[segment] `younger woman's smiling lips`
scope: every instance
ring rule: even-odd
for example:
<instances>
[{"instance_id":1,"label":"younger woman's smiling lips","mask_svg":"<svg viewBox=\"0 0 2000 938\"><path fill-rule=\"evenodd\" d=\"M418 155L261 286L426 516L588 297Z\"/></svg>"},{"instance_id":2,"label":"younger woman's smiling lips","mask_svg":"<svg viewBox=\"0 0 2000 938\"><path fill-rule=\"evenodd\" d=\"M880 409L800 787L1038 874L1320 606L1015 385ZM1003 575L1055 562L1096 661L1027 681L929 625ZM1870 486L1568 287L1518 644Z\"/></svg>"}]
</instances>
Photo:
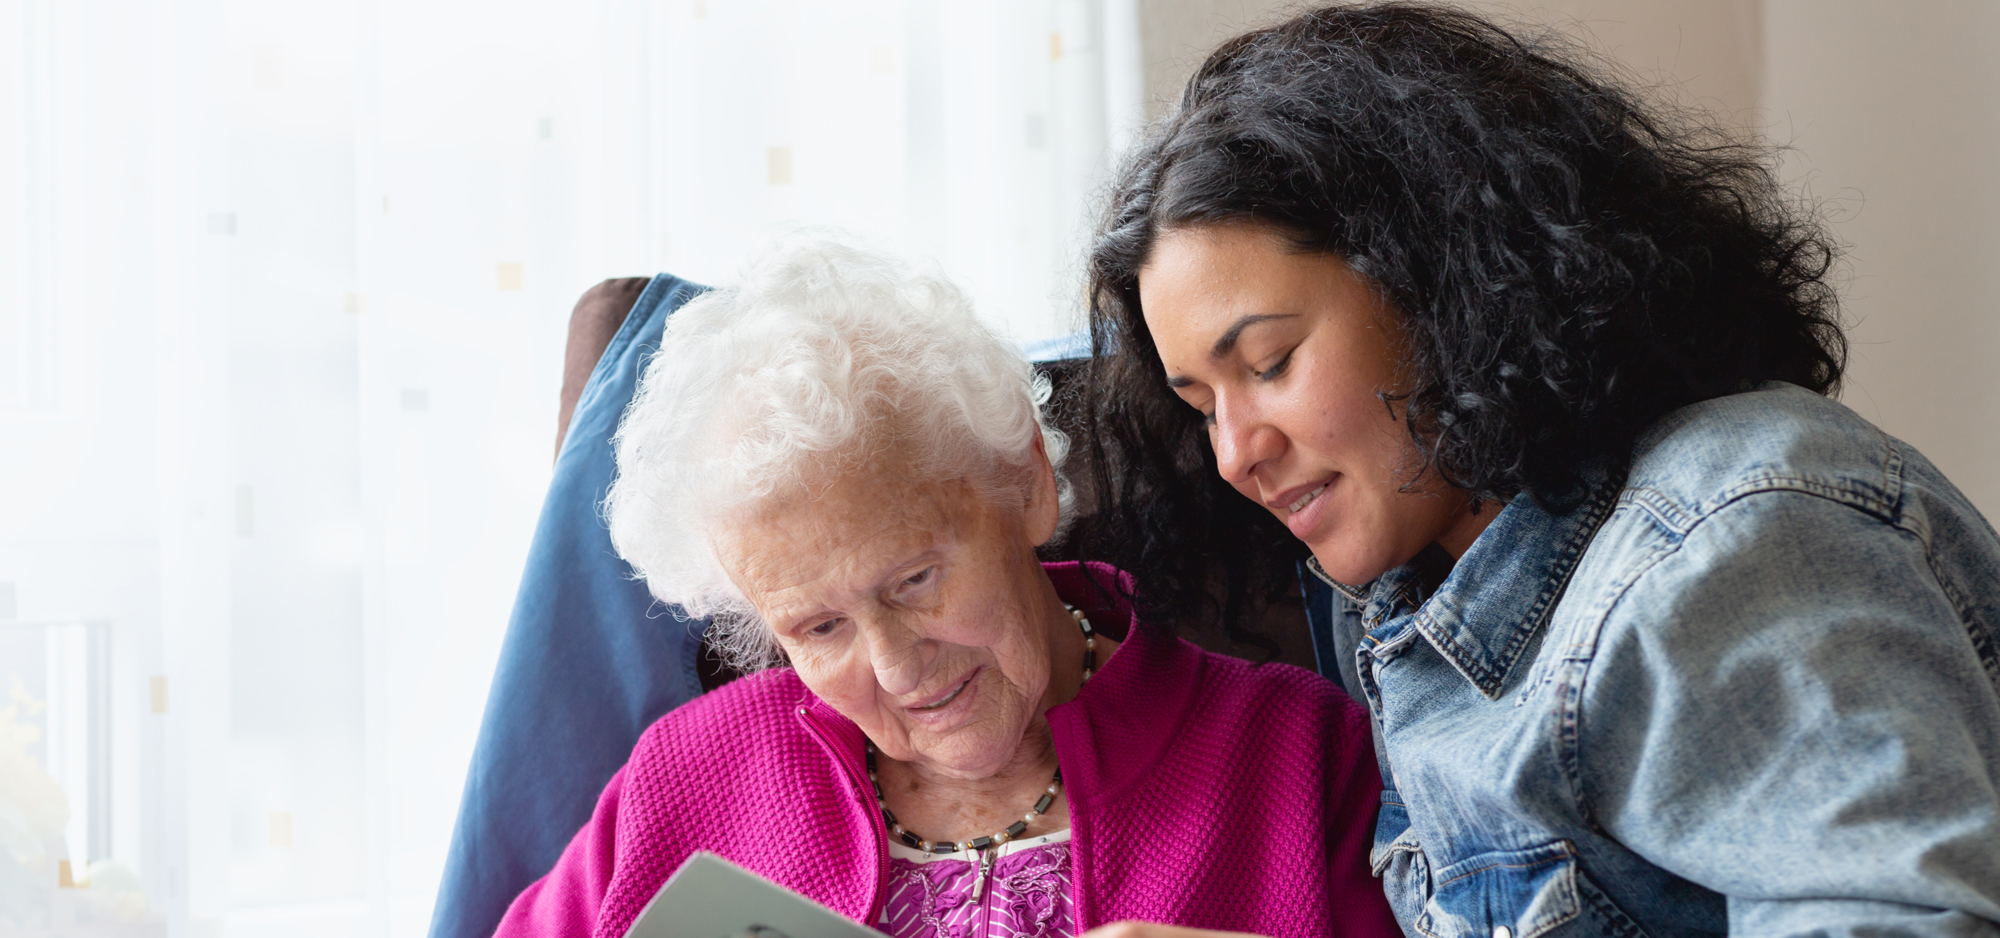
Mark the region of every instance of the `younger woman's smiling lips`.
<instances>
[{"instance_id":1,"label":"younger woman's smiling lips","mask_svg":"<svg viewBox=\"0 0 2000 938\"><path fill-rule=\"evenodd\" d=\"M1265 506L1283 521L1295 538L1309 542L1325 517L1329 500L1326 496L1340 476L1336 473L1324 480L1286 489L1265 501Z\"/></svg>"}]
</instances>

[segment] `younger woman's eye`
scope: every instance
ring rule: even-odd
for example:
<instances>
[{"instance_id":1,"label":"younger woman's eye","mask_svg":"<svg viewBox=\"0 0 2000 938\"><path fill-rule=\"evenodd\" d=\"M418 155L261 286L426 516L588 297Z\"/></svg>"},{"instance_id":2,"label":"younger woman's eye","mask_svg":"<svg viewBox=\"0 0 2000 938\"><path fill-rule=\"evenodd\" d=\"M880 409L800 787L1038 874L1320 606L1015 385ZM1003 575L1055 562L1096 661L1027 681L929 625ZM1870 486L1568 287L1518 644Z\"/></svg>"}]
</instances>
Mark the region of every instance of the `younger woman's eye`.
<instances>
[{"instance_id":1,"label":"younger woman's eye","mask_svg":"<svg viewBox=\"0 0 2000 938\"><path fill-rule=\"evenodd\" d=\"M1288 351L1281 358L1268 369L1264 371L1252 371L1253 375L1261 381L1270 381L1282 375L1287 368L1292 352Z\"/></svg>"}]
</instances>

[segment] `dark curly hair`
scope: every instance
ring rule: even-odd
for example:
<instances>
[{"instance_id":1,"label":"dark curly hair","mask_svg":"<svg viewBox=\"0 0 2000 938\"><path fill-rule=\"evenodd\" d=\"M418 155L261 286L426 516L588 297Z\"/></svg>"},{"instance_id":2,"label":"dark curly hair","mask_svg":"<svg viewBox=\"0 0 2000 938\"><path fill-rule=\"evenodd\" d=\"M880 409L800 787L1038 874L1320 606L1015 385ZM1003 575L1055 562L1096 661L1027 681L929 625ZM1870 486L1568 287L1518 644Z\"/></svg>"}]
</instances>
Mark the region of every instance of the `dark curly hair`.
<instances>
[{"instance_id":1,"label":"dark curly hair","mask_svg":"<svg viewBox=\"0 0 2000 938\"><path fill-rule=\"evenodd\" d=\"M1555 37L1524 39L1467 12L1429 4L1385 3L1328 7L1229 40L1189 80L1177 110L1158 123L1116 176L1088 262L1093 358L1085 398L1098 513L1077 535L1082 549L1134 572L1153 608L1171 618L1232 625L1252 602L1288 590L1305 549L1268 513L1221 482L1201 418L1168 389L1139 305L1138 276L1162 230L1235 221L1263 222L1287 234L1298 250L1334 254L1372 281L1404 319L1408 384L1393 396L1415 447L1411 484L1429 474L1483 502L1527 492L1549 505L1573 504L1593 467L1621 474L1638 434L1670 410L1779 379L1828 394L1837 388L1847 355L1829 275L1838 253L1817 212L1777 184L1770 150L1643 99L1592 67L1584 53Z\"/></svg>"}]
</instances>

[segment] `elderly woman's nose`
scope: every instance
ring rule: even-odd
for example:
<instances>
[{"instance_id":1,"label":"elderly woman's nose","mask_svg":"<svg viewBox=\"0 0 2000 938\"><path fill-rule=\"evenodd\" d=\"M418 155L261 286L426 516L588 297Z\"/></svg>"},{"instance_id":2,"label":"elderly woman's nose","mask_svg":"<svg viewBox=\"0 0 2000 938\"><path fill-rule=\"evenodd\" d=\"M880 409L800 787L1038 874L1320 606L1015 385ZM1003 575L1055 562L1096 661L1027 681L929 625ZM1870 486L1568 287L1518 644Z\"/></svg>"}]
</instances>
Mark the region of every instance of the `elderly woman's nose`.
<instances>
[{"instance_id":1,"label":"elderly woman's nose","mask_svg":"<svg viewBox=\"0 0 2000 938\"><path fill-rule=\"evenodd\" d=\"M916 692L927 677L935 657L935 643L908 629L889 625L870 630L871 660L879 685L890 694L899 696Z\"/></svg>"}]
</instances>

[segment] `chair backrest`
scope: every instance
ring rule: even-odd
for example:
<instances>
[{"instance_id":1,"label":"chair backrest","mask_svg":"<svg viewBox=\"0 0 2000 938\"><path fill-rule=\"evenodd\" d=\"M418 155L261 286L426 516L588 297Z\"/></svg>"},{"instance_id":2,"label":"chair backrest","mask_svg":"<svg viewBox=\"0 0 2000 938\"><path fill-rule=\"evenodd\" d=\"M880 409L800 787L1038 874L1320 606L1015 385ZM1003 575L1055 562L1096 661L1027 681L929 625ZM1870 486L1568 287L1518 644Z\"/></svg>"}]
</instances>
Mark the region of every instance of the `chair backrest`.
<instances>
[{"instance_id":1,"label":"chair backrest","mask_svg":"<svg viewBox=\"0 0 2000 938\"><path fill-rule=\"evenodd\" d=\"M598 509L615 473L610 440L650 352L657 349L667 316L705 288L662 273L647 285L598 361L573 413L536 529L483 716L429 933L435 938L484 938L492 933L513 898L548 871L590 814L602 788L624 763L642 731L660 716L702 692L694 666L705 621L682 621L677 609L656 602L613 548Z\"/></svg>"}]
</instances>

